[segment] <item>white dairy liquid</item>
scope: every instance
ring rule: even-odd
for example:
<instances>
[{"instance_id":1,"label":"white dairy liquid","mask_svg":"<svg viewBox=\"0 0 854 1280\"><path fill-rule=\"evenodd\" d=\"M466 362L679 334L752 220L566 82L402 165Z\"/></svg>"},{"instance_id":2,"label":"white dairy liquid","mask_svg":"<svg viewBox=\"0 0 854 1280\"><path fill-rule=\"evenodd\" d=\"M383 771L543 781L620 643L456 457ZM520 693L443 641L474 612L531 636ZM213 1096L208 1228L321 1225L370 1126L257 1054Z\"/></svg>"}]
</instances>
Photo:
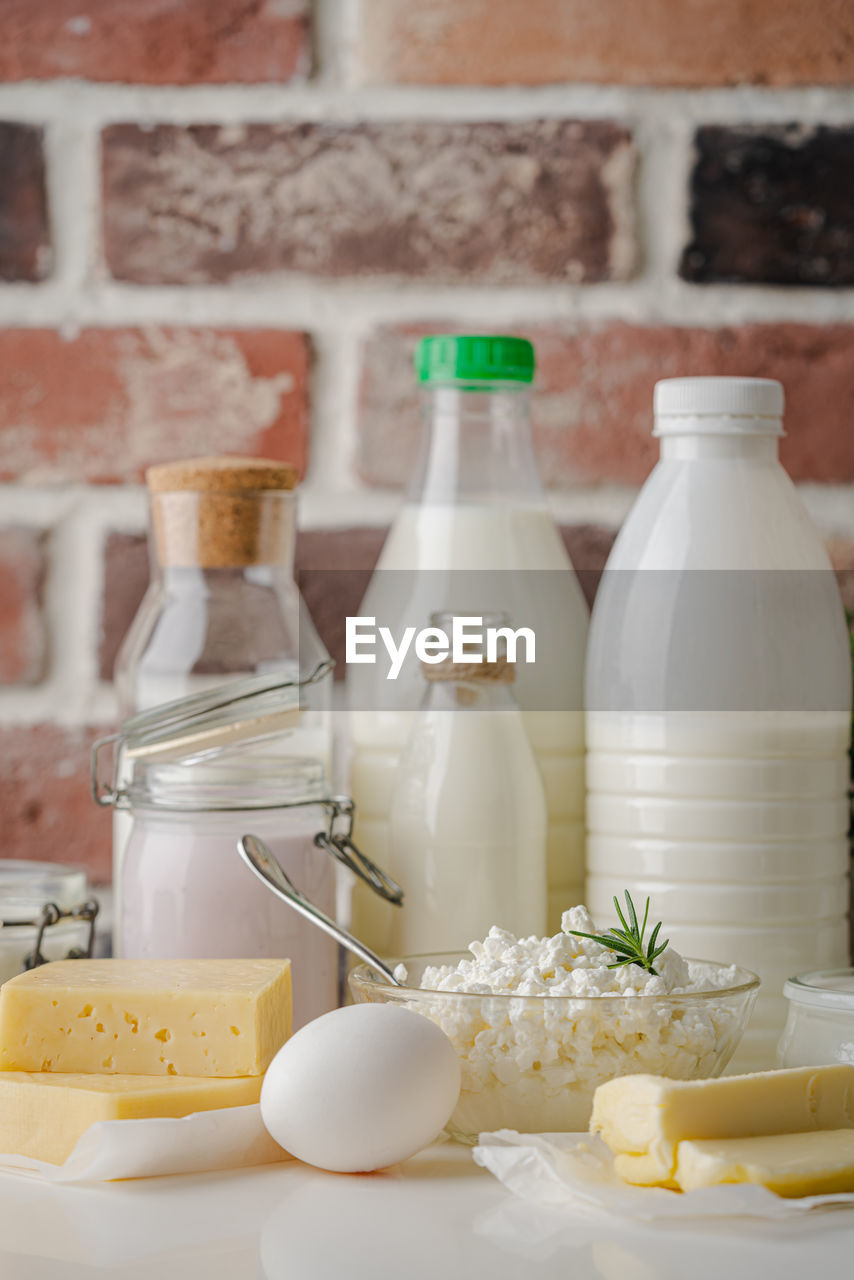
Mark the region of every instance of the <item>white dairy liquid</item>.
<instances>
[{"instance_id":1,"label":"white dairy liquid","mask_svg":"<svg viewBox=\"0 0 854 1280\"><path fill-rule=\"evenodd\" d=\"M737 964L758 972L762 982L749 1033L734 1057L731 1070L771 1067L787 1010L781 996L783 982L793 974L823 967L844 967L848 962L848 717L843 713L792 713L780 717L721 712L699 716L627 717L587 711L589 864L586 899L597 922L614 922L613 897L629 887L638 902L651 898L651 919L664 921L664 933L683 954Z\"/></svg>"},{"instance_id":2,"label":"white dairy liquid","mask_svg":"<svg viewBox=\"0 0 854 1280\"><path fill-rule=\"evenodd\" d=\"M647 482L615 545L594 609L587 673L588 905L601 927L615 922L612 897L627 887L641 903L650 896L652 918L683 955L742 965L759 973L762 983L753 1018L730 1070L772 1067L785 1013L781 987L786 977L805 970L847 965L850 686L850 654L841 603L824 546L776 456L776 439L747 431L742 437L723 421L720 434L663 434L661 461Z\"/></svg>"},{"instance_id":3,"label":"white dairy liquid","mask_svg":"<svg viewBox=\"0 0 854 1280\"><path fill-rule=\"evenodd\" d=\"M581 900L583 881L584 747L582 701L583 671L588 619L586 604L554 521L546 509L493 502L457 504L407 504L400 513L388 537L359 614L377 617L377 625L426 627L431 614L440 610L479 613L507 612L513 626L533 625L537 636L537 662L533 669L517 665L515 695L524 710L524 722L546 786L549 900L548 929L558 929L561 911ZM391 854L388 824L392 790L399 757L412 728L414 713L399 706L417 707L424 685L417 663L404 668L397 682L386 681L384 666L349 666L347 675L351 748L350 790L356 803L355 841L380 865L386 865ZM358 885L353 896L353 930L382 954L393 954L393 909ZM505 583L496 572L483 578L481 599L471 598L478 585L472 571L532 571L507 573ZM383 573L392 570L410 571L408 577ZM452 571L443 582L438 575ZM463 934L476 935L470 926Z\"/></svg>"},{"instance_id":4,"label":"white dairy liquid","mask_svg":"<svg viewBox=\"0 0 854 1280\"><path fill-rule=\"evenodd\" d=\"M463 950L470 935L481 936L496 922L520 936L543 935L546 919L545 798L541 777L518 708L453 710L427 707L419 712L418 730L401 757L390 818L390 868L394 877L406 887L407 901L392 914L391 951L394 956Z\"/></svg>"}]
</instances>

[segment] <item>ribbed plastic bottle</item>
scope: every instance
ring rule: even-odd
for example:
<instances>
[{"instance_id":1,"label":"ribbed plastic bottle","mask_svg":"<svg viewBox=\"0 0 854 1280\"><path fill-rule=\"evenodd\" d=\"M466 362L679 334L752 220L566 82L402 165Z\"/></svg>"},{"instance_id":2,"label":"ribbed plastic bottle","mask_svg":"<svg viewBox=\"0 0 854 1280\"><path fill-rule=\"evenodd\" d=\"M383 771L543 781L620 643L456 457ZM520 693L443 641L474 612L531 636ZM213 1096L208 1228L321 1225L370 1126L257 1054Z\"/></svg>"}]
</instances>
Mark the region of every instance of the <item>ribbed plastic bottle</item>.
<instances>
[{"instance_id":1,"label":"ribbed plastic bottle","mask_svg":"<svg viewBox=\"0 0 854 1280\"><path fill-rule=\"evenodd\" d=\"M588 621L586 602L554 520L547 507L537 471L530 432L529 394L534 375L534 352L530 342L516 337L435 336L422 339L416 354L416 372L423 391L423 421L420 450L407 501L394 521L360 610L400 634L402 626L426 627L434 612L463 614L506 612L516 625L537 628L536 667L517 669L516 694L543 778L548 808L549 923L554 928L562 910L580 900L583 884L583 673ZM351 792L356 803L355 837L361 849L385 866L389 855L389 815L398 759L409 737L423 687L422 671L414 661L395 682L387 680L380 665L347 666L352 755ZM393 909L356 889L353 906L353 930L381 952L390 953ZM475 936L458 938L461 949Z\"/></svg>"},{"instance_id":2,"label":"ribbed plastic bottle","mask_svg":"<svg viewBox=\"0 0 854 1280\"><path fill-rule=\"evenodd\" d=\"M684 955L745 965L761 974L762 986L754 1017L733 1063L740 1069L771 1067L785 1018L784 979L798 972L848 963L848 753L851 719L851 655L841 600L824 545L778 457L784 390L776 381L744 378L686 378L661 381L655 389L656 426L662 453L616 541L593 609L586 679L588 904L599 921L612 922L612 897L628 886L664 923L663 932Z\"/></svg>"}]
</instances>

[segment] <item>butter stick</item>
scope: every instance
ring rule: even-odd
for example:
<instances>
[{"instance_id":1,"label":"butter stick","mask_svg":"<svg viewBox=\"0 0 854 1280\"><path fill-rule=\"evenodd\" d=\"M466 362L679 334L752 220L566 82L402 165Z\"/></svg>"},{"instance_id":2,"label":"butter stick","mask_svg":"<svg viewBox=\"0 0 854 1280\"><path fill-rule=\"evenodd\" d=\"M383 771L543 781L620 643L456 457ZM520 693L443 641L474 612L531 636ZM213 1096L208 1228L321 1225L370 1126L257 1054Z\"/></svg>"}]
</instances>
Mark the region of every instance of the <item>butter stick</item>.
<instances>
[{"instance_id":1,"label":"butter stick","mask_svg":"<svg viewBox=\"0 0 854 1280\"><path fill-rule=\"evenodd\" d=\"M599 1134L615 1154L615 1171L626 1181L642 1185L676 1186L677 1145L688 1139L732 1139L854 1127L854 1066L837 1066L796 1068L709 1080L677 1081L649 1075L626 1076L602 1084L595 1093L590 1126L592 1132Z\"/></svg>"},{"instance_id":2,"label":"butter stick","mask_svg":"<svg viewBox=\"0 0 854 1280\"><path fill-rule=\"evenodd\" d=\"M261 1076L291 1031L291 968L288 960L114 960L59 960L9 979L0 990L0 1070L210 1077Z\"/></svg>"},{"instance_id":3,"label":"butter stick","mask_svg":"<svg viewBox=\"0 0 854 1280\"><path fill-rule=\"evenodd\" d=\"M675 1181L682 1190L686 1191L733 1183L749 1183L763 1185L784 1198L854 1191L854 1128L746 1138L686 1140L678 1145Z\"/></svg>"},{"instance_id":4,"label":"butter stick","mask_svg":"<svg viewBox=\"0 0 854 1280\"><path fill-rule=\"evenodd\" d=\"M101 1121L158 1117L182 1117L196 1112L258 1103L263 1076L227 1079L136 1076L0 1072L0 1150L62 1165L91 1124Z\"/></svg>"}]
</instances>

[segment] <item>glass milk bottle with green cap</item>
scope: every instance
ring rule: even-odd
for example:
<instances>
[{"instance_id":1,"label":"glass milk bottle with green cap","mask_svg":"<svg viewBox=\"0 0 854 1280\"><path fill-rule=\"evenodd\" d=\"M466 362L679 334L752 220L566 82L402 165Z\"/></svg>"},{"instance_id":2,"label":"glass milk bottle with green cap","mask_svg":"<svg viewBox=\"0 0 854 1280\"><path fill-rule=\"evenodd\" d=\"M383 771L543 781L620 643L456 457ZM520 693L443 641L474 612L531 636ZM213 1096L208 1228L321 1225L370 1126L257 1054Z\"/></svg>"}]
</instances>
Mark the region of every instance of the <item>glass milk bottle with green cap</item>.
<instances>
[{"instance_id":1,"label":"glass milk bottle with green cap","mask_svg":"<svg viewBox=\"0 0 854 1280\"><path fill-rule=\"evenodd\" d=\"M474 617L502 613L536 633L535 660L517 664L515 691L543 779L548 811L547 848L550 929L557 926L562 910L581 899L584 869L582 692L588 609L558 529L548 509L534 459L529 416L530 387L534 376L534 349L527 340L505 336L434 336L421 339L416 354L416 372L424 394L420 449L408 496L393 524L358 614L376 628L385 627L397 646L423 629L432 614L443 612ZM422 670L412 642L395 676L380 638L373 648L364 644L359 662L347 661L351 746L351 789L356 805L356 839L382 865L389 852L389 815L399 757L410 734L423 689ZM393 909L372 901L357 889L353 905L353 928L380 950L391 950ZM475 935L461 926L461 948Z\"/></svg>"}]
</instances>

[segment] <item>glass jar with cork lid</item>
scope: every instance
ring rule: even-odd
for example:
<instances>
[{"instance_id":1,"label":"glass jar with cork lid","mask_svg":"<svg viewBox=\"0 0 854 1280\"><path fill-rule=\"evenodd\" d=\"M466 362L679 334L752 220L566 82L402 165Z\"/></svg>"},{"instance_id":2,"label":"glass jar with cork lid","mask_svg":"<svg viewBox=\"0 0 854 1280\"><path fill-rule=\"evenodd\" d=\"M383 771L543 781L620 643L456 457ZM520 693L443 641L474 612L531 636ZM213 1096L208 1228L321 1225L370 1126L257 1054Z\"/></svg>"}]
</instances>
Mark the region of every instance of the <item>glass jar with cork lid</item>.
<instances>
[{"instance_id":1,"label":"glass jar with cork lid","mask_svg":"<svg viewBox=\"0 0 854 1280\"><path fill-rule=\"evenodd\" d=\"M118 655L115 677L122 719L190 695L200 695L247 676L279 675L293 682L305 682L299 730L288 737L287 750L303 759L315 759L332 776L331 665L296 585L293 572L296 532L296 470L290 463L266 459L220 456L189 459L155 466L148 469L150 584ZM120 866L130 827L126 812L114 811L114 880L121 884ZM319 681L314 674L326 665L329 673Z\"/></svg>"},{"instance_id":2,"label":"glass jar with cork lid","mask_svg":"<svg viewBox=\"0 0 854 1280\"><path fill-rule=\"evenodd\" d=\"M119 653L115 675L121 714L126 716L224 683L230 677L279 672L294 680L312 673L327 656L299 594L293 575L296 526L296 469L287 462L224 456L183 460L151 467L149 472L151 584ZM316 696L329 700L328 686L321 686Z\"/></svg>"}]
</instances>

